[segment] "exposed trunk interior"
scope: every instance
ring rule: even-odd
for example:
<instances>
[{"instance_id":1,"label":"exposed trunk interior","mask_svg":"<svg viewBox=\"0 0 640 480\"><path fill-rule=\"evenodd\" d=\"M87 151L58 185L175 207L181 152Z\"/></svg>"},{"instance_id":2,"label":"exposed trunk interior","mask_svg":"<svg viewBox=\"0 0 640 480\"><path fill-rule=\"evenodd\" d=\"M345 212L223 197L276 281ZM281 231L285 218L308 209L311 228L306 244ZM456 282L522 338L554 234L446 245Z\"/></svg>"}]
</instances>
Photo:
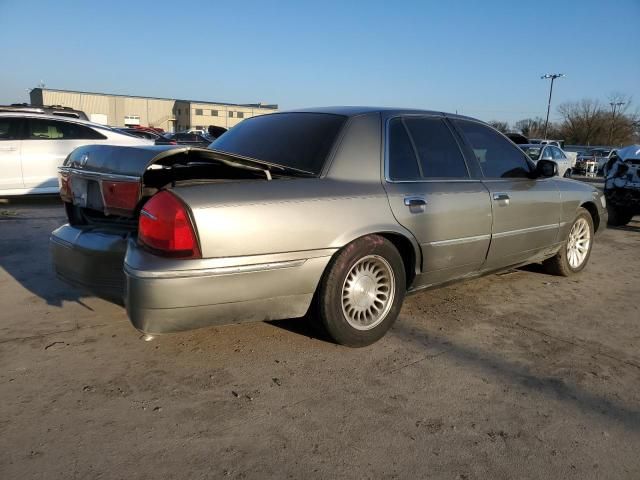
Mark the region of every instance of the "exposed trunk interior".
<instances>
[{"instance_id":1,"label":"exposed trunk interior","mask_svg":"<svg viewBox=\"0 0 640 480\"><path fill-rule=\"evenodd\" d=\"M128 212L115 214L109 211L109 206L105 204L101 177L91 178L91 169L81 172L72 172L68 174L73 188L73 201L63 198L70 224L78 226L112 227L126 231L136 231L137 221L140 211L147 200L161 190L179 186L212 183L232 182L244 180L266 181L270 176L265 174L264 170L247 166L239 166L211 158L207 155L200 155L197 151L185 150L169 156L165 156L147 166L139 181L140 185L138 198L134 209ZM82 198L82 202L78 202L75 198Z\"/></svg>"}]
</instances>

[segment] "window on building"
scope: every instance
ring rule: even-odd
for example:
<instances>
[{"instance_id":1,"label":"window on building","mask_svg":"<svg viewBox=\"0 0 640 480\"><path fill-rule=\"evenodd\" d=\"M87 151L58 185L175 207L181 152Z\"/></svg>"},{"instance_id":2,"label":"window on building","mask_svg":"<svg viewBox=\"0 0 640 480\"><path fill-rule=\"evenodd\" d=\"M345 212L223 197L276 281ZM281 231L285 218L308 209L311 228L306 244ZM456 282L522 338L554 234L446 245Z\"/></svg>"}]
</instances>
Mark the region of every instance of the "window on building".
<instances>
[{"instance_id":1,"label":"window on building","mask_svg":"<svg viewBox=\"0 0 640 480\"><path fill-rule=\"evenodd\" d=\"M218 116L218 110L211 110L211 116Z\"/></svg>"},{"instance_id":2,"label":"window on building","mask_svg":"<svg viewBox=\"0 0 640 480\"><path fill-rule=\"evenodd\" d=\"M81 125L69 122L58 121L45 119L37 119L33 118L28 120L28 130L27 139L34 140L56 140L79 139L105 139L106 137L94 129Z\"/></svg>"},{"instance_id":3,"label":"window on building","mask_svg":"<svg viewBox=\"0 0 640 480\"><path fill-rule=\"evenodd\" d=\"M463 120L455 120L455 124L461 130L467 141L471 146L479 162L485 176L491 178L528 178L531 169L523 151L511 143L496 131L480 123Z\"/></svg>"},{"instance_id":4,"label":"window on building","mask_svg":"<svg viewBox=\"0 0 640 480\"><path fill-rule=\"evenodd\" d=\"M233 118L234 114L233 116L234 112L233 111L229 111L228 114L229 117L232 118Z\"/></svg>"},{"instance_id":5,"label":"window on building","mask_svg":"<svg viewBox=\"0 0 640 480\"><path fill-rule=\"evenodd\" d=\"M195 109L195 115L203 115L203 109Z\"/></svg>"},{"instance_id":6,"label":"window on building","mask_svg":"<svg viewBox=\"0 0 640 480\"><path fill-rule=\"evenodd\" d=\"M237 118L244 118L244 112L237 112Z\"/></svg>"},{"instance_id":7,"label":"window on building","mask_svg":"<svg viewBox=\"0 0 640 480\"><path fill-rule=\"evenodd\" d=\"M181 113L181 111L178 107L177 112L177 114L180 115Z\"/></svg>"}]
</instances>

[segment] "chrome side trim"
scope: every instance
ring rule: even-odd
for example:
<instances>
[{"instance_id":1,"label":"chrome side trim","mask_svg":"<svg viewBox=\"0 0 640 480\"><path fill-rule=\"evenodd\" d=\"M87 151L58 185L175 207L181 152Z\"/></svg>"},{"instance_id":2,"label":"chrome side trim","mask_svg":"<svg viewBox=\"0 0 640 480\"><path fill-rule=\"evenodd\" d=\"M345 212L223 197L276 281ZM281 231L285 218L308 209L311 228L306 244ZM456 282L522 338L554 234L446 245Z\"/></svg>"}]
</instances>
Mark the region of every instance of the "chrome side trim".
<instances>
[{"instance_id":1,"label":"chrome side trim","mask_svg":"<svg viewBox=\"0 0 640 480\"><path fill-rule=\"evenodd\" d=\"M70 167L59 167L58 170L61 173L67 173L78 176L83 178L98 179L102 179L118 181L140 182L140 177L136 176L125 175L109 173L103 173L99 172L87 171Z\"/></svg>"},{"instance_id":2,"label":"chrome side trim","mask_svg":"<svg viewBox=\"0 0 640 480\"><path fill-rule=\"evenodd\" d=\"M483 235L464 237L439 241L427 242L426 245L431 246L445 246L461 244L469 243L477 241L488 240L491 238L491 234L483 234Z\"/></svg>"},{"instance_id":3,"label":"chrome side trim","mask_svg":"<svg viewBox=\"0 0 640 480\"><path fill-rule=\"evenodd\" d=\"M228 266L202 269L184 270L150 271L133 269L126 264L124 266L124 271L129 275L138 278L170 278L203 277L259 272L263 271L297 267L301 266L308 260L304 259L292 260L259 264Z\"/></svg>"},{"instance_id":4,"label":"chrome side trim","mask_svg":"<svg viewBox=\"0 0 640 480\"><path fill-rule=\"evenodd\" d=\"M493 238L500 238L512 236L530 232L541 231L552 229L556 229L559 228L559 224L548 224L550 225L545 225L525 228L503 232L493 234Z\"/></svg>"}]
</instances>

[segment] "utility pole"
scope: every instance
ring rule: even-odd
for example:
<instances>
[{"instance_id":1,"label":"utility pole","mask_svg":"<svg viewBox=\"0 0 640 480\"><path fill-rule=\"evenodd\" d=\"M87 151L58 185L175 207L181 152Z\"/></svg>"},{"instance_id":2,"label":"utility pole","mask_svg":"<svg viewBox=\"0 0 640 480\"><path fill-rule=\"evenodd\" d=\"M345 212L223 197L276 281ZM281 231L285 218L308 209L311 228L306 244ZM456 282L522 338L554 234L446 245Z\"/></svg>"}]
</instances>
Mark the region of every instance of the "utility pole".
<instances>
[{"instance_id":1,"label":"utility pole","mask_svg":"<svg viewBox=\"0 0 640 480\"><path fill-rule=\"evenodd\" d=\"M547 133L549 117L554 80L558 78L564 77L565 75L561 73L556 74L546 74L541 76L541 79L551 79L549 96L548 101L548 105L545 124L544 131L544 139L547 140Z\"/></svg>"},{"instance_id":2,"label":"utility pole","mask_svg":"<svg viewBox=\"0 0 640 480\"><path fill-rule=\"evenodd\" d=\"M610 128L608 145L611 146L612 142L612 138L614 126L616 110L616 107L619 107L625 105L625 102L611 102L609 103L612 108L612 113L611 124Z\"/></svg>"}]
</instances>

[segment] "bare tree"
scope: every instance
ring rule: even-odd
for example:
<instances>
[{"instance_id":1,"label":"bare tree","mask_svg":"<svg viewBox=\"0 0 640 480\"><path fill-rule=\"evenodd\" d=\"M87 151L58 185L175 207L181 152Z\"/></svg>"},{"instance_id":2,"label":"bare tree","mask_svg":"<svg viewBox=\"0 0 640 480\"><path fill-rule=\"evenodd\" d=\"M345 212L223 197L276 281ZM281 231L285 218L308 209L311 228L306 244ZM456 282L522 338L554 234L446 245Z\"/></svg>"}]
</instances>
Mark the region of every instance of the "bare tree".
<instances>
[{"instance_id":1,"label":"bare tree","mask_svg":"<svg viewBox=\"0 0 640 480\"><path fill-rule=\"evenodd\" d=\"M544 127L545 119L538 117L534 118L529 118L520 120L514 124L515 128L521 132L525 136L529 138L542 138L544 131ZM551 123L548 128L553 131L554 127Z\"/></svg>"},{"instance_id":2,"label":"bare tree","mask_svg":"<svg viewBox=\"0 0 640 480\"><path fill-rule=\"evenodd\" d=\"M565 139L568 144L593 145L614 145L618 146L631 143L634 136L634 124L640 117L637 112L631 112L631 97L620 94L612 94L609 98L608 105L604 105L596 100L586 99L576 102L567 102L557 108L563 119L559 129L559 134Z\"/></svg>"},{"instance_id":3,"label":"bare tree","mask_svg":"<svg viewBox=\"0 0 640 480\"><path fill-rule=\"evenodd\" d=\"M499 131L503 133L506 133L510 131L509 125L507 122L495 120L493 120L488 122L489 124L490 125Z\"/></svg>"}]
</instances>

